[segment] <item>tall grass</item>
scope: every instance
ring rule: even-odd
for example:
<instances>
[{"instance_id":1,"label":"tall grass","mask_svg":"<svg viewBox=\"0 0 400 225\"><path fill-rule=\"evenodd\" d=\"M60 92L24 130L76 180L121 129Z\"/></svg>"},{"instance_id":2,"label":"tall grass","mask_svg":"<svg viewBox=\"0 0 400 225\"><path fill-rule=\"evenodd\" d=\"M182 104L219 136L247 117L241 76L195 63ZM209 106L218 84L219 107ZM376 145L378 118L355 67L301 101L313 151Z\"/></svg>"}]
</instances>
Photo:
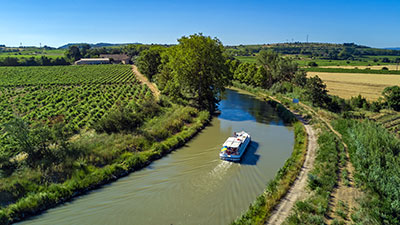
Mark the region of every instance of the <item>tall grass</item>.
<instances>
[{"instance_id":1,"label":"tall grass","mask_svg":"<svg viewBox=\"0 0 400 225\"><path fill-rule=\"evenodd\" d=\"M336 120L334 126L343 136L344 140L348 146L351 161L355 168L355 173L354 177L357 184L361 186L365 191L366 195L360 202L360 208L356 213L352 215L352 219L359 224L400 224L400 141L391 133L382 127L372 122L368 121L363 122L347 119Z\"/></svg>"}]
</instances>

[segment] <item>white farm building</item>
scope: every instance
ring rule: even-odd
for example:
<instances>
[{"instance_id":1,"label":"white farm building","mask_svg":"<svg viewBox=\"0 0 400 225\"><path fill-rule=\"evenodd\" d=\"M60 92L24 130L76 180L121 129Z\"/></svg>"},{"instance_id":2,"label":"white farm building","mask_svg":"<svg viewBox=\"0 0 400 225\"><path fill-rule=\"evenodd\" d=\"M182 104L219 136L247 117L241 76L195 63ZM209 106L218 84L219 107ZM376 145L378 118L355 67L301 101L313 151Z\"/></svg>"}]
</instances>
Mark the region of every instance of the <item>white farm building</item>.
<instances>
[{"instance_id":1,"label":"white farm building","mask_svg":"<svg viewBox=\"0 0 400 225\"><path fill-rule=\"evenodd\" d=\"M110 64L110 59L108 58L84 58L79 60L74 63L76 65L88 65L105 64Z\"/></svg>"}]
</instances>

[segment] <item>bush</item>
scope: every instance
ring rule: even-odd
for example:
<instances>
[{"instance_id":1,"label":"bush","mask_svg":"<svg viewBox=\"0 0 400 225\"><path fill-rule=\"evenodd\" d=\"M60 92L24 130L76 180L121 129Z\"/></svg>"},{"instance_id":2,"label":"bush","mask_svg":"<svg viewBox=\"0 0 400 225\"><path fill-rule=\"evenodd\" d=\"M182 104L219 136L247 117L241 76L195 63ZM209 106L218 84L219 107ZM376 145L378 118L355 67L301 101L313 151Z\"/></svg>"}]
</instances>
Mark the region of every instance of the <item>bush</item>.
<instances>
[{"instance_id":1,"label":"bush","mask_svg":"<svg viewBox=\"0 0 400 225\"><path fill-rule=\"evenodd\" d=\"M288 82L277 82L270 88L271 92L275 94L276 93L284 93L282 94L293 92L293 84Z\"/></svg>"},{"instance_id":2,"label":"bush","mask_svg":"<svg viewBox=\"0 0 400 225\"><path fill-rule=\"evenodd\" d=\"M350 106L354 108L364 108L364 107L368 108L368 103L366 99L367 98L365 98L360 95L356 96L358 97L351 97L351 99L349 101Z\"/></svg>"},{"instance_id":3,"label":"bush","mask_svg":"<svg viewBox=\"0 0 400 225\"><path fill-rule=\"evenodd\" d=\"M316 62L312 61L308 63L308 66L313 67L318 67L318 64Z\"/></svg>"},{"instance_id":4,"label":"bush","mask_svg":"<svg viewBox=\"0 0 400 225\"><path fill-rule=\"evenodd\" d=\"M135 112L129 107L120 107L111 112L98 121L94 126L94 129L99 133L105 132L109 134L114 133L125 131L135 131L143 122L143 118Z\"/></svg>"},{"instance_id":5,"label":"bush","mask_svg":"<svg viewBox=\"0 0 400 225\"><path fill-rule=\"evenodd\" d=\"M311 190L315 190L316 188L321 186L322 184L318 176L311 173L309 174L308 175L308 186Z\"/></svg>"},{"instance_id":6,"label":"bush","mask_svg":"<svg viewBox=\"0 0 400 225\"><path fill-rule=\"evenodd\" d=\"M400 86L390 86L392 87L387 87L383 90L382 95L384 96L386 103L388 106L396 111L400 111Z\"/></svg>"},{"instance_id":7,"label":"bush","mask_svg":"<svg viewBox=\"0 0 400 225\"><path fill-rule=\"evenodd\" d=\"M380 102L376 101L375 101L371 103L370 106L369 110L375 112L379 112L382 108L382 106Z\"/></svg>"}]
</instances>

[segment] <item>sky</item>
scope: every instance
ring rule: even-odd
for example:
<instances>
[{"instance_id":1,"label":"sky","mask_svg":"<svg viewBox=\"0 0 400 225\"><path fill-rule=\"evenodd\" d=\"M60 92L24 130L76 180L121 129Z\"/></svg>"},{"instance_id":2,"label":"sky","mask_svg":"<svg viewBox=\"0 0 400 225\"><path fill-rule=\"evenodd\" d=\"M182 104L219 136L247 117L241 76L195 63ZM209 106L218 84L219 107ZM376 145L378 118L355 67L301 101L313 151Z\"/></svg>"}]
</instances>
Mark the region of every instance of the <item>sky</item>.
<instances>
[{"instance_id":1,"label":"sky","mask_svg":"<svg viewBox=\"0 0 400 225\"><path fill-rule=\"evenodd\" d=\"M207 36L216 37L225 45L279 43L296 41L305 42L308 34L308 42L341 43L355 43L379 48L390 47L400 47L400 0L345 0L326 1L302 0L213 0L188 0L184 1L172 0L147 0L143 1L131 0L63 0L0 0L0 43L9 46L33 46L46 45L54 47L58 47L67 43L96 43L100 42L117 43L175 44L180 37L196 33L202 33Z\"/></svg>"}]
</instances>

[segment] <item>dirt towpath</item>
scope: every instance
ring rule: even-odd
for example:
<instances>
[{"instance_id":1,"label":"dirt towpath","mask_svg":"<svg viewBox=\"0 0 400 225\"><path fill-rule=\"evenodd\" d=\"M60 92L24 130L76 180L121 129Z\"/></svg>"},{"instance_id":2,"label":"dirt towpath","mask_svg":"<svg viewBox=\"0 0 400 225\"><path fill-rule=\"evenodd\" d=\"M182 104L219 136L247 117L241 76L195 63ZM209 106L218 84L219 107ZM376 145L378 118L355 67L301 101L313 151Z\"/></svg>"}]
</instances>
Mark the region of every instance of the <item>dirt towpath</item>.
<instances>
[{"instance_id":1,"label":"dirt towpath","mask_svg":"<svg viewBox=\"0 0 400 225\"><path fill-rule=\"evenodd\" d=\"M136 76L138 80L144 84L146 84L150 89L153 94L154 98L155 96L156 100L158 100L160 95L160 91L158 89L155 84L150 82L147 77L140 73L137 67L138 66L132 65L132 70L133 72Z\"/></svg>"},{"instance_id":2,"label":"dirt towpath","mask_svg":"<svg viewBox=\"0 0 400 225\"><path fill-rule=\"evenodd\" d=\"M339 208L348 208L344 210L340 209L346 213L344 220L344 224L353 224L349 217L353 210L358 207L357 199L362 196L362 191L357 188L354 181L354 174L355 170L354 167L350 161L350 155L349 157L348 147L342 138L341 134L333 128L329 121L321 116L315 111L310 107L300 102L301 106L314 114L319 119L339 138L343 145L345 149L346 158L346 162L344 166L340 166L339 171L340 176L337 185L333 191L331 195L330 202L330 209L331 209L326 222L328 224L332 224L335 219L341 219L338 212ZM347 172L347 178L342 177L342 174L345 169Z\"/></svg>"},{"instance_id":3,"label":"dirt towpath","mask_svg":"<svg viewBox=\"0 0 400 225\"><path fill-rule=\"evenodd\" d=\"M314 130L311 125L308 125L305 121L301 120L303 123L307 133L308 137L308 143L306 157L303 167L302 167L299 175L292 186L287 193L284 198L282 198L280 203L275 208L266 224L270 224L273 225L278 224L282 224L285 220L290 214L293 207L296 201L300 199L304 199L307 195L306 187L308 174L311 170L315 161L317 144L317 136Z\"/></svg>"}]
</instances>

